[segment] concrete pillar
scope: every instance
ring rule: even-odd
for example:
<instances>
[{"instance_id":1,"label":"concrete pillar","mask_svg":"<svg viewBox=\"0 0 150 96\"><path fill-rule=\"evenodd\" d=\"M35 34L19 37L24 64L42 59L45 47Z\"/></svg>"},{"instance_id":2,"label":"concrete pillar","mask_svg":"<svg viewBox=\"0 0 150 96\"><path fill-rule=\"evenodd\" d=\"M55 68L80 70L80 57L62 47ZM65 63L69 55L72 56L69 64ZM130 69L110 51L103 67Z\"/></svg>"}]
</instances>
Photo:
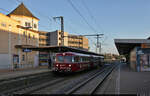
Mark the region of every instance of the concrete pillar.
<instances>
[{"instance_id":1,"label":"concrete pillar","mask_svg":"<svg viewBox=\"0 0 150 96\"><path fill-rule=\"evenodd\" d=\"M12 57L11 46L11 25L9 25L9 27L8 32L9 30L8 37L8 49L9 59L8 57L9 61L9 65L11 66L11 69L15 69L14 68L12 61Z\"/></svg>"}]
</instances>

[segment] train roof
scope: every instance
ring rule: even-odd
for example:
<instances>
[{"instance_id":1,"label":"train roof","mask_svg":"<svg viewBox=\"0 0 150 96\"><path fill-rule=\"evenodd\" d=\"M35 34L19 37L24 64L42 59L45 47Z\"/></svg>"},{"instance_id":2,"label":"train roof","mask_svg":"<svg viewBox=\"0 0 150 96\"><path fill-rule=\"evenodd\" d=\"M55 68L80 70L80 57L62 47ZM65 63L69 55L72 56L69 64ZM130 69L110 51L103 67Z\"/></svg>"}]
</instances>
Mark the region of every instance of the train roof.
<instances>
[{"instance_id":1,"label":"train roof","mask_svg":"<svg viewBox=\"0 0 150 96\"><path fill-rule=\"evenodd\" d=\"M63 53L73 55L86 56L91 56L87 54L78 53L74 52L64 52L62 53L56 53L59 54L65 54Z\"/></svg>"},{"instance_id":2,"label":"train roof","mask_svg":"<svg viewBox=\"0 0 150 96\"><path fill-rule=\"evenodd\" d=\"M91 56L95 57L99 57L104 58L104 56L103 56L91 55Z\"/></svg>"},{"instance_id":3,"label":"train roof","mask_svg":"<svg viewBox=\"0 0 150 96\"><path fill-rule=\"evenodd\" d=\"M56 53L59 54L65 54L63 53L68 54L75 55L84 56L88 56L91 57L89 56L95 57L99 57L103 58L105 56L100 56L87 54L80 53L74 52L64 52L62 53Z\"/></svg>"}]
</instances>

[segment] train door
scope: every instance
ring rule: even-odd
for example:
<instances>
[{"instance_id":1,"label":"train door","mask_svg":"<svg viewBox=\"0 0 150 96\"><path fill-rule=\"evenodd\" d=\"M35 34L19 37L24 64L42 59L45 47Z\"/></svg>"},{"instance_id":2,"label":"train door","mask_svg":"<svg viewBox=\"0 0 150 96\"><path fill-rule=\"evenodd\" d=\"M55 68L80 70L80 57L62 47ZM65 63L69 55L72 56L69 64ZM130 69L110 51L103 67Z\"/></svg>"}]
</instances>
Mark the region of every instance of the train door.
<instances>
[{"instance_id":1,"label":"train door","mask_svg":"<svg viewBox=\"0 0 150 96\"><path fill-rule=\"evenodd\" d=\"M93 68L94 66L94 62L93 64L94 60L92 59L94 59L91 55L90 62L90 68Z\"/></svg>"}]
</instances>

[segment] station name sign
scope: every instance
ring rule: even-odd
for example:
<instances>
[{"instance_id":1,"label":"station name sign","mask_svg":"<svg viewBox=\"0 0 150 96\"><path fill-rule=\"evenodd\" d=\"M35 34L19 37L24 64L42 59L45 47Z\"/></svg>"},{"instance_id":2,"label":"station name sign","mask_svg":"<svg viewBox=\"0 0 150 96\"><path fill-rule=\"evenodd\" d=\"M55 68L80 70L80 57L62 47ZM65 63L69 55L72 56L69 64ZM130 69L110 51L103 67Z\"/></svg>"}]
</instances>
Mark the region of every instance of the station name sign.
<instances>
[{"instance_id":1,"label":"station name sign","mask_svg":"<svg viewBox=\"0 0 150 96\"><path fill-rule=\"evenodd\" d=\"M21 51L26 52L32 52L32 50L30 49L24 49Z\"/></svg>"},{"instance_id":2,"label":"station name sign","mask_svg":"<svg viewBox=\"0 0 150 96\"><path fill-rule=\"evenodd\" d=\"M142 50L138 50L140 51L137 51L137 54L141 55L145 53L142 52Z\"/></svg>"}]
</instances>

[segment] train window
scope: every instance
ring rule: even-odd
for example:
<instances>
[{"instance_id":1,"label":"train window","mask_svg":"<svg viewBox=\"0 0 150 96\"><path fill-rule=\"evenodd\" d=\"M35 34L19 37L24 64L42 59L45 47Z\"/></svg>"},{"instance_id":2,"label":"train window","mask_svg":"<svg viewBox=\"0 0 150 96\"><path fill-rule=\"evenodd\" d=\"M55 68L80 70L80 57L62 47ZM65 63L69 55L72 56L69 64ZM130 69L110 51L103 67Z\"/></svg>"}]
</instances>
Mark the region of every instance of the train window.
<instances>
[{"instance_id":1,"label":"train window","mask_svg":"<svg viewBox=\"0 0 150 96\"><path fill-rule=\"evenodd\" d=\"M72 56L72 62L76 62L74 60L74 56Z\"/></svg>"},{"instance_id":2,"label":"train window","mask_svg":"<svg viewBox=\"0 0 150 96\"><path fill-rule=\"evenodd\" d=\"M87 57L87 61L89 62L90 61L90 57Z\"/></svg>"},{"instance_id":3,"label":"train window","mask_svg":"<svg viewBox=\"0 0 150 96\"><path fill-rule=\"evenodd\" d=\"M88 57L82 57L82 62L87 62L88 61Z\"/></svg>"},{"instance_id":4,"label":"train window","mask_svg":"<svg viewBox=\"0 0 150 96\"><path fill-rule=\"evenodd\" d=\"M80 57L80 62L83 62L83 57Z\"/></svg>"},{"instance_id":5,"label":"train window","mask_svg":"<svg viewBox=\"0 0 150 96\"><path fill-rule=\"evenodd\" d=\"M80 62L80 60L79 56L75 56L74 58L74 62Z\"/></svg>"},{"instance_id":6,"label":"train window","mask_svg":"<svg viewBox=\"0 0 150 96\"><path fill-rule=\"evenodd\" d=\"M62 56L57 56L56 59L56 61L60 63L64 62L64 57Z\"/></svg>"},{"instance_id":7,"label":"train window","mask_svg":"<svg viewBox=\"0 0 150 96\"><path fill-rule=\"evenodd\" d=\"M94 61L94 58L92 56L90 60L93 61Z\"/></svg>"},{"instance_id":8,"label":"train window","mask_svg":"<svg viewBox=\"0 0 150 96\"><path fill-rule=\"evenodd\" d=\"M68 63L72 62L72 56L66 56L64 57L65 61L66 62L70 62Z\"/></svg>"},{"instance_id":9,"label":"train window","mask_svg":"<svg viewBox=\"0 0 150 96\"><path fill-rule=\"evenodd\" d=\"M82 57L82 61L85 62L85 57Z\"/></svg>"}]
</instances>

